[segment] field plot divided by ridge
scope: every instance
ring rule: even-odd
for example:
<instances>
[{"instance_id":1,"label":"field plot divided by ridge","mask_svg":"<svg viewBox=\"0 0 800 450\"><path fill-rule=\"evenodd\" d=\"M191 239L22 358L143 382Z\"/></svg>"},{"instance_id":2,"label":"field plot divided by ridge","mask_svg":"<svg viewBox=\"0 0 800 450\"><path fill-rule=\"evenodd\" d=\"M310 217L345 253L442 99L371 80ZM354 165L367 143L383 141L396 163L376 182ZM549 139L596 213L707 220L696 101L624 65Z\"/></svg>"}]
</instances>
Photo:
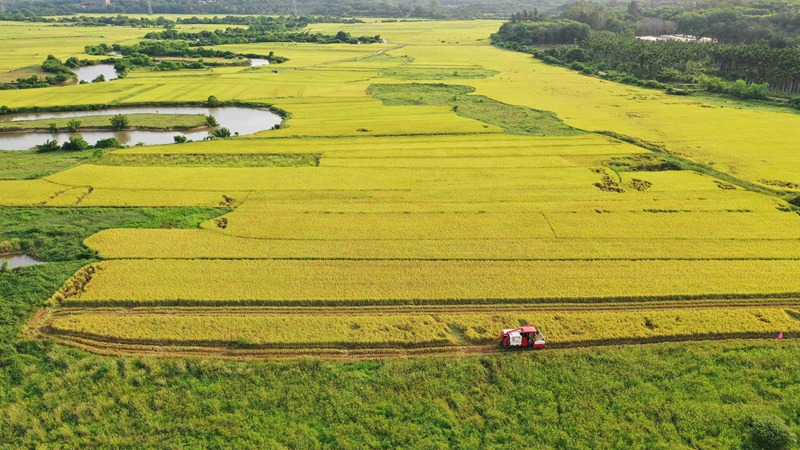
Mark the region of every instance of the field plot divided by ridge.
<instances>
[{"instance_id":1,"label":"field plot divided by ridge","mask_svg":"<svg viewBox=\"0 0 800 450\"><path fill-rule=\"evenodd\" d=\"M796 154L787 146L798 127L798 115L706 107L696 102L584 77L487 44L488 35L499 27L497 20L409 23L313 24L310 31L346 30L356 35L383 35L390 43L364 45L269 43L218 46L235 52L279 54L289 62L264 68L223 67L197 71L134 71L126 78L111 82L9 92L3 103L16 108L104 103L204 102L210 97L279 108L289 113L280 128L246 136L174 145L136 146L85 157L84 163L36 179L0 181L0 205L8 207L97 208L190 206L225 208L195 229L114 228L99 232L84 241L103 260L83 267L51 298L52 305L31 323L41 335L94 351L116 353L254 351L256 356L273 356L267 350L344 351L427 350L491 351L500 329L534 322L556 347L685 339L749 338L800 332L800 214L779 196L745 190L746 182L798 180ZM97 29L80 38L77 30L58 29L66 38L56 57L81 56L83 45L98 43ZM42 63L26 44L16 54L0 56L0 69L9 71ZM706 164L743 182L735 184L674 164L664 158ZM662 145L671 153L662 154L594 132L609 131ZM611 162L655 160L654 171ZM145 31L132 29L117 37L121 43L139 39ZM765 136L751 136L742 123L765 129ZM776 138L773 126L789 133Z\"/></svg>"}]
</instances>

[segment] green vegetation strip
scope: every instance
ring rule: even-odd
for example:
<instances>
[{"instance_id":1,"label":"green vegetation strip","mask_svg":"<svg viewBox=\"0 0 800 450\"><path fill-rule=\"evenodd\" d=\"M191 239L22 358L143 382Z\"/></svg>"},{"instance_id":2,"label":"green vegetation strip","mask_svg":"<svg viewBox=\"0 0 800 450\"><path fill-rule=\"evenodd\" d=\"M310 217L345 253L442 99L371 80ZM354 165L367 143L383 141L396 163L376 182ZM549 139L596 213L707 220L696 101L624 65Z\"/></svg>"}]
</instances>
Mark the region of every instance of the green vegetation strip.
<instances>
[{"instance_id":1,"label":"green vegetation strip","mask_svg":"<svg viewBox=\"0 0 800 450\"><path fill-rule=\"evenodd\" d=\"M488 78L501 72L479 68L454 68L450 69L442 68L404 68L393 68L381 69L378 73L380 77L395 78L405 80L431 80L454 79L473 79Z\"/></svg>"},{"instance_id":2,"label":"green vegetation strip","mask_svg":"<svg viewBox=\"0 0 800 450\"><path fill-rule=\"evenodd\" d=\"M394 106L410 105L449 106L458 115L500 127L508 134L546 136L571 136L585 134L585 132L572 128L559 119L554 113L525 107L505 104L484 96L471 94L475 89L469 86L440 84L413 84L376 84L369 87L367 92L382 101L385 105Z\"/></svg>"},{"instance_id":3,"label":"green vegetation strip","mask_svg":"<svg viewBox=\"0 0 800 450\"><path fill-rule=\"evenodd\" d=\"M108 153L94 163L101 165L126 166L179 166L242 167L306 167L319 165L321 154L126 154Z\"/></svg>"}]
</instances>

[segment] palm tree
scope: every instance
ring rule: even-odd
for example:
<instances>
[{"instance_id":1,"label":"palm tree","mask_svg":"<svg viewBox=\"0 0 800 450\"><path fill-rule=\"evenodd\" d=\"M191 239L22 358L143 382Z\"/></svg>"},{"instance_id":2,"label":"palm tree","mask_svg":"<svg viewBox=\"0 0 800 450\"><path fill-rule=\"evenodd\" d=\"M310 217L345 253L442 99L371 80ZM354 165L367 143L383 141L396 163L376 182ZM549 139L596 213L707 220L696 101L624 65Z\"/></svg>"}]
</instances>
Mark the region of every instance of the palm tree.
<instances>
[{"instance_id":1,"label":"palm tree","mask_svg":"<svg viewBox=\"0 0 800 450\"><path fill-rule=\"evenodd\" d=\"M81 121L80 121L76 119L72 119L67 122L67 127L70 132L76 132L80 129L81 125Z\"/></svg>"},{"instance_id":2,"label":"palm tree","mask_svg":"<svg viewBox=\"0 0 800 450\"><path fill-rule=\"evenodd\" d=\"M129 126L129 120L128 116L121 114L117 114L112 116L110 120L111 125L114 130L121 130Z\"/></svg>"}]
</instances>

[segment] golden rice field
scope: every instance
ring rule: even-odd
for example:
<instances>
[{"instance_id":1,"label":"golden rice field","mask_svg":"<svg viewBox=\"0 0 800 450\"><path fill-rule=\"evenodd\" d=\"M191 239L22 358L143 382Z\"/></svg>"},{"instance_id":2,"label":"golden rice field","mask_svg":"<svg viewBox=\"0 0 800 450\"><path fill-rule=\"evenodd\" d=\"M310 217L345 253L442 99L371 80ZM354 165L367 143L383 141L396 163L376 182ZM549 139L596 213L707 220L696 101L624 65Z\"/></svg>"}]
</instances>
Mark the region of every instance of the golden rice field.
<instances>
[{"instance_id":1,"label":"golden rice field","mask_svg":"<svg viewBox=\"0 0 800 450\"><path fill-rule=\"evenodd\" d=\"M500 329L531 322L544 331L553 347L677 339L741 338L800 332L800 214L779 194L750 188L765 181L800 184L800 115L775 109L729 107L722 101L710 102L598 80L488 45L488 36L501 25L497 20L399 23L312 24L310 31L380 34L388 43L370 45L266 43L219 46L236 52L275 54L290 58L285 64L263 68L221 67L201 71L137 72L112 82L1 92L0 105L22 108L99 104L199 103L208 98L271 105L289 113L281 128L241 137L175 145L128 147L31 180L0 181L0 207L83 208L199 206L228 208L227 212L192 229L105 229L83 242L101 258L75 274L31 325L45 336L82 339L84 349L111 343L141 345L164 352L177 347L366 349L485 346L495 343ZM3 23L0 42L0 78L37 70L47 53L84 58L85 44L137 42L147 29ZM457 96L431 101L423 89L397 90L389 100L368 89L375 84L409 88L409 83L436 84L439 90L460 86L473 90L485 107L460 108ZM609 162L636 159L678 162L690 170L643 171ZM662 154L595 132L608 131L664 147ZM520 131L519 117L537 117L542 133ZM280 168L267 163L272 157L305 164ZM39 44L43 38L56 38L46 51ZM181 25L192 29L214 29L207 25Z\"/></svg>"},{"instance_id":2,"label":"golden rice field","mask_svg":"<svg viewBox=\"0 0 800 450\"><path fill-rule=\"evenodd\" d=\"M171 345L224 346L232 343L241 348L360 348L477 345L495 343L500 329L511 324L536 323L556 346L567 347L605 341L628 342L637 340L652 341L668 338L701 338L708 333L735 337L768 336L784 331L800 332L799 310L782 308L689 308L677 310L643 309L638 311L548 312L531 311L463 314L453 313L411 314L394 313L350 314L345 315L317 313L297 314L275 313L260 314L225 311L218 314L201 313L187 314L183 311L167 314L142 311L133 313L119 312L94 312L56 317L49 326L48 332L63 336L76 336L117 343L140 344L158 344L167 340Z\"/></svg>"},{"instance_id":3,"label":"golden rice field","mask_svg":"<svg viewBox=\"0 0 800 450\"><path fill-rule=\"evenodd\" d=\"M623 300L658 298L766 297L785 298L800 295L800 279L787 279L786 274L800 270L799 260L602 260L556 261L360 260L257 260L120 260L106 261L90 266L93 275L76 292L63 295L65 305L113 305L136 306L144 305L261 304L299 305L360 304L474 304L498 302L523 302Z\"/></svg>"}]
</instances>

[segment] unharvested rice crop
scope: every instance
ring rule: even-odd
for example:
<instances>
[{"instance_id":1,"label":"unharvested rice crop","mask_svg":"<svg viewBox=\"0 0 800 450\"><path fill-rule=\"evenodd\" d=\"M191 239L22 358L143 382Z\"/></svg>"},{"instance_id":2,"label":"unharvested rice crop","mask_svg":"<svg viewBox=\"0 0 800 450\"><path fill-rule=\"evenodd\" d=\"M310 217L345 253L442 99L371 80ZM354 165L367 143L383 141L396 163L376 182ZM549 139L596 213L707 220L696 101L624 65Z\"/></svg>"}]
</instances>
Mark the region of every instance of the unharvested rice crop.
<instances>
[{"instance_id":1,"label":"unharvested rice crop","mask_svg":"<svg viewBox=\"0 0 800 450\"><path fill-rule=\"evenodd\" d=\"M690 239L694 238L717 239L757 239L780 238L795 239L800 238L800 216L791 212L754 213L744 212L677 212L654 209L646 212L630 213L599 213L595 214L565 213L546 213L557 237L572 238L663 238Z\"/></svg>"},{"instance_id":2,"label":"unharvested rice crop","mask_svg":"<svg viewBox=\"0 0 800 450\"><path fill-rule=\"evenodd\" d=\"M408 189L412 173L406 169L375 169L368 171L344 168L326 169L311 167L283 168L196 168L99 166L86 164L46 178L54 182L70 186L80 186L90 179L93 187L101 189L187 191L211 191L226 192L256 190L347 190Z\"/></svg>"},{"instance_id":3,"label":"unharvested rice crop","mask_svg":"<svg viewBox=\"0 0 800 450\"><path fill-rule=\"evenodd\" d=\"M49 327L50 332L93 338L103 341L171 345L197 345L309 349L331 347L346 348L363 347L449 346L463 344L499 344L500 330L532 322L557 347L595 343L600 344L649 340L768 336L784 332L791 334L800 332L800 313L796 309L778 308L687 308L678 310L649 309L624 311L551 312L521 311L516 313L418 314L400 312L363 314L323 314L237 313L233 312L182 314L91 312L57 316Z\"/></svg>"},{"instance_id":4,"label":"unharvested rice crop","mask_svg":"<svg viewBox=\"0 0 800 450\"><path fill-rule=\"evenodd\" d=\"M502 239L512 236L518 238L533 238L554 237L550 227L541 213L399 213L285 213L271 214L263 213L251 215L229 214L226 218L225 233L243 237L274 239L355 240L462 239ZM213 220L203 225L209 229L219 229L217 222Z\"/></svg>"},{"instance_id":5,"label":"unharvested rice crop","mask_svg":"<svg viewBox=\"0 0 800 450\"><path fill-rule=\"evenodd\" d=\"M262 259L279 258L360 259L503 259L518 260L533 259L546 260L569 259L696 259L700 260L721 259L800 259L800 240L794 239L623 239L414 239L392 240L344 240L258 239L240 238L209 230L169 230L114 229L103 231L88 238L84 243L107 259Z\"/></svg>"},{"instance_id":6,"label":"unharvested rice crop","mask_svg":"<svg viewBox=\"0 0 800 450\"><path fill-rule=\"evenodd\" d=\"M800 270L800 260L745 261L469 261L265 260L115 260L95 263L96 273L83 291L66 299L66 305L133 305L272 304L300 305L440 303L445 304L508 302L535 302L545 300L589 301L603 299L725 297L786 297L800 294L800 279L790 276Z\"/></svg>"},{"instance_id":7,"label":"unharvested rice crop","mask_svg":"<svg viewBox=\"0 0 800 450\"><path fill-rule=\"evenodd\" d=\"M220 140L194 143L190 146L177 146L173 145L133 147L116 151L121 154L164 153L190 153L194 154L211 153L324 153L338 158L351 157L359 158L434 157L452 158L467 157L487 157L587 155L626 155L642 153L641 148L600 135L586 135L566 137L538 137L496 134L478 135L471 134L455 135L406 136L376 137L368 136L304 139L252 137L245 139Z\"/></svg>"},{"instance_id":8,"label":"unharvested rice crop","mask_svg":"<svg viewBox=\"0 0 800 450\"><path fill-rule=\"evenodd\" d=\"M193 314L187 315L124 315L91 313L58 317L51 326L52 330L63 333L76 333L125 341L147 341L159 343L189 343L197 345L226 345L231 342L241 346L253 345L329 347L454 345L455 341L446 324L429 315L405 315L387 316L365 315L338 316L310 315L216 315Z\"/></svg>"},{"instance_id":9,"label":"unharvested rice crop","mask_svg":"<svg viewBox=\"0 0 800 450\"><path fill-rule=\"evenodd\" d=\"M15 181L0 181L0 206L38 206L43 205L70 190L73 186L65 186L41 180L29 180Z\"/></svg>"}]
</instances>

